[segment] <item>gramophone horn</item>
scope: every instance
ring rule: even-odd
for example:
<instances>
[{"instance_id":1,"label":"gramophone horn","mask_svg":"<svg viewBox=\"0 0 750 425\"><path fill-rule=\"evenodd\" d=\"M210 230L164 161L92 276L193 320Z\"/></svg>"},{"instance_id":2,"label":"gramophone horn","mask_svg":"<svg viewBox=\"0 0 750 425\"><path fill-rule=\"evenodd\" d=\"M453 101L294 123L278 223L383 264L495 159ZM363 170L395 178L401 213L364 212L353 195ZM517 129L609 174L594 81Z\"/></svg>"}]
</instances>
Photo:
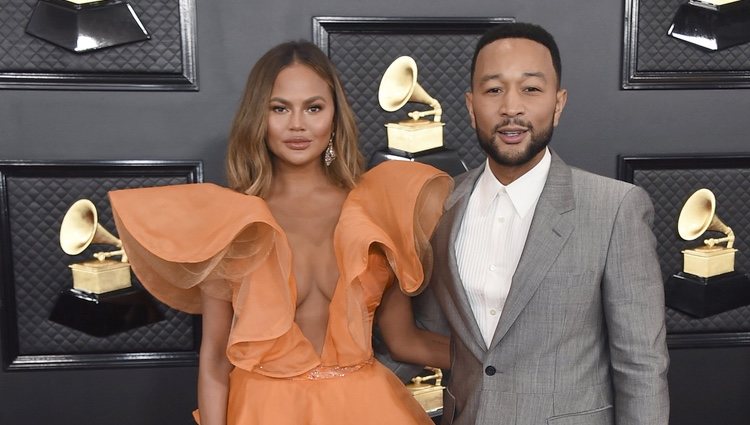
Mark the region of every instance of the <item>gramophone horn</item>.
<instances>
[{"instance_id":1,"label":"gramophone horn","mask_svg":"<svg viewBox=\"0 0 750 425\"><path fill-rule=\"evenodd\" d=\"M678 232L681 237L686 240L694 240L707 231L716 231L727 235L727 237L718 239L708 239L704 241L705 244L711 246L721 242L727 242L727 248L732 248L733 243L735 238L732 229L723 222L721 220L715 212L716 208L716 201L714 193L708 189L703 188L692 194L685 203L678 218Z\"/></svg>"},{"instance_id":2,"label":"gramophone horn","mask_svg":"<svg viewBox=\"0 0 750 425\"><path fill-rule=\"evenodd\" d=\"M121 241L98 223L98 216L96 208L90 200L86 199L82 199L75 202L67 211L62 221L60 232L60 245L65 253L71 255L76 255L80 253L93 243L97 243L113 245L121 247Z\"/></svg>"},{"instance_id":3,"label":"gramophone horn","mask_svg":"<svg viewBox=\"0 0 750 425\"><path fill-rule=\"evenodd\" d=\"M378 93L379 104L385 111L392 112L398 110L408 102L414 102L426 104L435 109L435 122L440 121L440 117L442 110L438 101L430 96L417 82L417 65L413 58L406 56L401 56L395 60L386 70L381 80Z\"/></svg>"}]
</instances>

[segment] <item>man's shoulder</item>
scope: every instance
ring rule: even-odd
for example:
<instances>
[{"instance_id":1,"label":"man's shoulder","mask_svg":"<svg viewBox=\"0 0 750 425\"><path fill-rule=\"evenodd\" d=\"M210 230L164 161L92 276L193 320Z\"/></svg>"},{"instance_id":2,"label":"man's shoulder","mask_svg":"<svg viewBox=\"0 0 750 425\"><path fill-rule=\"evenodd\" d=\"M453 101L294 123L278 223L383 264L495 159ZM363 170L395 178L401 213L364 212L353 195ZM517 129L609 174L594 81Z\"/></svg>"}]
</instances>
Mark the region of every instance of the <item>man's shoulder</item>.
<instances>
[{"instance_id":1,"label":"man's shoulder","mask_svg":"<svg viewBox=\"0 0 750 425\"><path fill-rule=\"evenodd\" d=\"M577 167L571 166L571 173L574 186L588 190L596 190L615 191L619 193L625 193L631 190L636 186L631 183L594 173Z\"/></svg>"}]
</instances>

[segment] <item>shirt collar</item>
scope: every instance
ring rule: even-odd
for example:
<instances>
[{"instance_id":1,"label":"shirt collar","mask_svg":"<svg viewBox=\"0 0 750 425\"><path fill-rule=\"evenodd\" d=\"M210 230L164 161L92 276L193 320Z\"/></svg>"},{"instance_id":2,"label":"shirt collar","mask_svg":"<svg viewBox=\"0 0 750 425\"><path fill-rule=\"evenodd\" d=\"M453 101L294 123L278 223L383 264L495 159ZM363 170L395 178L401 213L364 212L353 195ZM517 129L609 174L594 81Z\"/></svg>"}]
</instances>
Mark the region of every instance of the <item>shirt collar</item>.
<instances>
[{"instance_id":1,"label":"shirt collar","mask_svg":"<svg viewBox=\"0 0 750 425\"><path fill-rule=\"evenodd\" d=\"M547 147L542 159L530 170L508 185L504 185L495 178L489 167L489 161L485 161L485 168L476 184L473 196L477 196L479 210L483 216L488 213L496 196L502 192L506 192L517 214L522 218L530 212L536 204L545 184L551 164L551 155Z\"/></svg>"}]
</instances>

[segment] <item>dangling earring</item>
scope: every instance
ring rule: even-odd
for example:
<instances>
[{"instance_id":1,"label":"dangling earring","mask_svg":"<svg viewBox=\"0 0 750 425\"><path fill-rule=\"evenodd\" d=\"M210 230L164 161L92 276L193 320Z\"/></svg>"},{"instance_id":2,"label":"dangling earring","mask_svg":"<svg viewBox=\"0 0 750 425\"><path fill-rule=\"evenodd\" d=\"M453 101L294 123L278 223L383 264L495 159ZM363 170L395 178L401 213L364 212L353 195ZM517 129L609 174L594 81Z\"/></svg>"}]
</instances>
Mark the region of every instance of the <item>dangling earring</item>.
<instances>
[{"instance_id":1,"label":"dangling earring","mask_svg":"<svg viewBox=\"0 0 750 425\"><path fill-rule=\"evenodd\" d=\"M333 141L335 134L335 132L333 132L330 137L329 142L324 154L324 162L327 167L329 167L335 159L336 157L336 153L333 146Z\"/></svg>"}]
</instances>

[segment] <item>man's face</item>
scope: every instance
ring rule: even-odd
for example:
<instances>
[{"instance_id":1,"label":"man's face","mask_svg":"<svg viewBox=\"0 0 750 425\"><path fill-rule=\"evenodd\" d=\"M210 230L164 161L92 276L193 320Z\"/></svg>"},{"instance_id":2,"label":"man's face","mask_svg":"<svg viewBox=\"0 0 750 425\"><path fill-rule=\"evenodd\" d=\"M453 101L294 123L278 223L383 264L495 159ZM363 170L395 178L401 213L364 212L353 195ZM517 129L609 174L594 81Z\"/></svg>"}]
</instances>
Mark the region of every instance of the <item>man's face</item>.
<instances>
[{"instance_id":1,"label":"man's face","mask_svg":"<svg viewBox=\"0 0 750 425\"><path fill-rule=\"evenodd\" d=\"M567 91L558 88L558 78L555 72L549 50L543 45L531 40L519 38L508 38L494 41L481 49L478 56L472 81L472 91L466 94L466 105L480 144L496 167L513 170L513 180L527 171L539 162L557 124L567 98Z\"/></svg>"}]
</instances>

